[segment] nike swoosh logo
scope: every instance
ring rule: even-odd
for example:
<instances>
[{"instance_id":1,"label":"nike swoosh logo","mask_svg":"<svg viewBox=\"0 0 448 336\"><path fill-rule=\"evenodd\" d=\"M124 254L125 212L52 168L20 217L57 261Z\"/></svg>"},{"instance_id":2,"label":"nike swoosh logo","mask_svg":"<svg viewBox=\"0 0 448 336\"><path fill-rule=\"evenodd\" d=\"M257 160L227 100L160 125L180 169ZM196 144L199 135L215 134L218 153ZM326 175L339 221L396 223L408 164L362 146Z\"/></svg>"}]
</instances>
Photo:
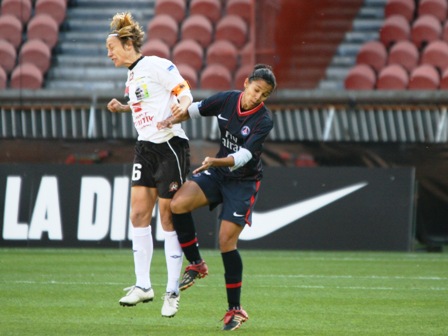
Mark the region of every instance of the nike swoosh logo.
<instances>
[{"instance_id":1,"label":"nike swoosh logo","mask_svg":"<svg viewBox=\"0 0 448 336\"><path fill-rule=\"evenodd\" d=\"M243 214L239 214L236 212L234 212L233 215L235 217L242 217L245 215Z\"/></svg>"},{"instance_id":2,"label":"nike swoosh logo","mask_svg":"<svg viewBox=\"0 0 448 336\"><path fill-rule=\"evenodd\" d=\"M264 212L254 212L252 216L252 222L257 224L253 227L246 226L239 238L242 240L253 240L261 238L270 234L296 221L301 218L326 206L341 198L346 196L364 187L369 183L366 182L362 182L330 192L302 201L270 211Z\"/></svg>"},{"instance_id":3,"label":"nike swoosh logo","mask_svg":"<svg viewBox=\"0 0 448 336\"><path fill-rule=\"evenodd\" d=\"M221 114L219 114L218 117L218 119L225 120L223 121L228 121L228 119L221 116Z\"/></svg>"}]
</instances>

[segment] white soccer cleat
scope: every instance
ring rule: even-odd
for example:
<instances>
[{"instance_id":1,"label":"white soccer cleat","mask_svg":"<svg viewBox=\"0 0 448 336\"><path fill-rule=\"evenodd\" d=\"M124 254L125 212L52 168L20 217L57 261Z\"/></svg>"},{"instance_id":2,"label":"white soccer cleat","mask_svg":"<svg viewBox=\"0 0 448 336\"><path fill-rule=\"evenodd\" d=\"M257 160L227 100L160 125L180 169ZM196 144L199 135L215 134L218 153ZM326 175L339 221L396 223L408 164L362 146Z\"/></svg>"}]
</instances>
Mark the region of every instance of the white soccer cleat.
<instances>
[{"instance_id":1,"label":"white soccer cleat","mask_svg":"<svg viewBox=\"0 0 448 336\"><path fill-rule=\"evenodd\" d=\"M171 292L166 292L162 298L164 302L162 308L161 313L163 317L170 317L168 318L175 317L173 316L177 313L179 306L180 294L178 294Z\"/></svg>"},{"instance_id":2,"label":"white soccer cleat","mask_svg":"<svg viewBox=\"0 0 448 336\"><path fill-rule=\"evenodd\" d=\"M139 287L135 286L130 287L126 288L123 290L128 290L128 293L118 301L121 306L134 306L140 302L144 303L152 301L154 297L154 292L152 288L147 289L143 289Z\"/></svg>"}]
</instances>

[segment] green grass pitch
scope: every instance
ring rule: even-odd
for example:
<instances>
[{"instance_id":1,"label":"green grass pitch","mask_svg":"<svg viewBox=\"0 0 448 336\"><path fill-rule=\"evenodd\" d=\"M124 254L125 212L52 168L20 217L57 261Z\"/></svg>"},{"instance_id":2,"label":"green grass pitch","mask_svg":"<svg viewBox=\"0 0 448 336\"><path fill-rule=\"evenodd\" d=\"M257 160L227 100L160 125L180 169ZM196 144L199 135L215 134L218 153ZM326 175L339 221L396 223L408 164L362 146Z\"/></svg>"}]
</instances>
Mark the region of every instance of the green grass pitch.
<instances>
[{"instance_id":1,"label":"green grass pitch","mask_svg":"<svg viewBox=\"0 0 448 336\"><path fill-rule=\"evenodd\" d=\"M269 251L240 250L244 264L242 303L250 318L236 333L243 335L281 336L286 335L364 336L415 335L448 335L448 253L329 252ZM162 295L165 290L166 269L163 250L155 250L151 271L153 287L156 294L155 301L133 307L120 307L117 301L124 293L122 289L134 283L132 252L127 249L30 249L1 248L0 253L0 335L46 335L108 335L170 335L221 335L222 320L226 308L223 269L219 251L205 249L202 254L208 265L210 274L207 278L198 280L193 287L182 293L178 315L170 319L161 317Z\"/></svg>"}]
</instances>

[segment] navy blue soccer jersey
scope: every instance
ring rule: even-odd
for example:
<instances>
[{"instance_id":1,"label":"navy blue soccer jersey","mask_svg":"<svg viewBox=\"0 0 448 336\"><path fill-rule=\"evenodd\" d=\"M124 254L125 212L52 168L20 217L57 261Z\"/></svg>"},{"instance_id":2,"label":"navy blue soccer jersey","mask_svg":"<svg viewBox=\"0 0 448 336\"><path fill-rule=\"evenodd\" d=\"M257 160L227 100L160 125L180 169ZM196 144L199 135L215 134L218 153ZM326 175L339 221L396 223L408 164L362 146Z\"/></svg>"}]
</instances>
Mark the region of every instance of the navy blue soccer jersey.
<instances>
[{"instance_id":1,"label":"navy blue soccer jersey","mask_svg":"<svg viewBox=\"0 0 448 336\"><path fill-rule=\"evenodd\" d=\"M228 167L215 167L212 169L220 169L222 173L231 178L247 180L261 180L263 171L260 157L263 149L263 143L273 127L273 121L271 113L267 107L262 103L253 109L248 111L241 111L241 103L242 91L228 91L218 93L200 102L199 107L199 111L202 116L215 116L217 119L221 135L220 149L216 156L218 158L223 158L238 151L241 147L249 150L252 154L252 159L243 166L231 172Z\"/></svg>"}]
</instances>

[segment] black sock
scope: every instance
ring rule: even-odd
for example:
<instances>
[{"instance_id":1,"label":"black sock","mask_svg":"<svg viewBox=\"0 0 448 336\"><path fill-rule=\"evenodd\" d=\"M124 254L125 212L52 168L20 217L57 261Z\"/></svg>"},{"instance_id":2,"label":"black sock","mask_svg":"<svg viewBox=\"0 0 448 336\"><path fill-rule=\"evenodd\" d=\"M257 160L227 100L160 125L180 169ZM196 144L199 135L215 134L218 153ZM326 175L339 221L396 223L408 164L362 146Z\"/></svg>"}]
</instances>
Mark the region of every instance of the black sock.
<instances>
[{"instance_id":1,"label":"black sock","mask_svg":"<svg viewBox=\"0 0 448 336\"><path fill-rule=\"evenodd\" d=\"M241 309L240 302L242 282L242 278L243 268L242 260L238 250L234 250L229 252L221 253L224 266L225 274L224 273L226 286L227 298L229 306L229 309Z\"/></svg>"},{"instance_id":2,"label":"black sock","mask_svg":"<svg viewBox=\"0 0 448 336\"><path fill-rule=\"evenodd\" d=\"M178 239L186 258L190 263L197 263L202 261L199 250L197 241L197 237L194 223L193 218L191 212L181 214L172 214L173 225L178 237Z\"/></svg>"}]
</instances>

